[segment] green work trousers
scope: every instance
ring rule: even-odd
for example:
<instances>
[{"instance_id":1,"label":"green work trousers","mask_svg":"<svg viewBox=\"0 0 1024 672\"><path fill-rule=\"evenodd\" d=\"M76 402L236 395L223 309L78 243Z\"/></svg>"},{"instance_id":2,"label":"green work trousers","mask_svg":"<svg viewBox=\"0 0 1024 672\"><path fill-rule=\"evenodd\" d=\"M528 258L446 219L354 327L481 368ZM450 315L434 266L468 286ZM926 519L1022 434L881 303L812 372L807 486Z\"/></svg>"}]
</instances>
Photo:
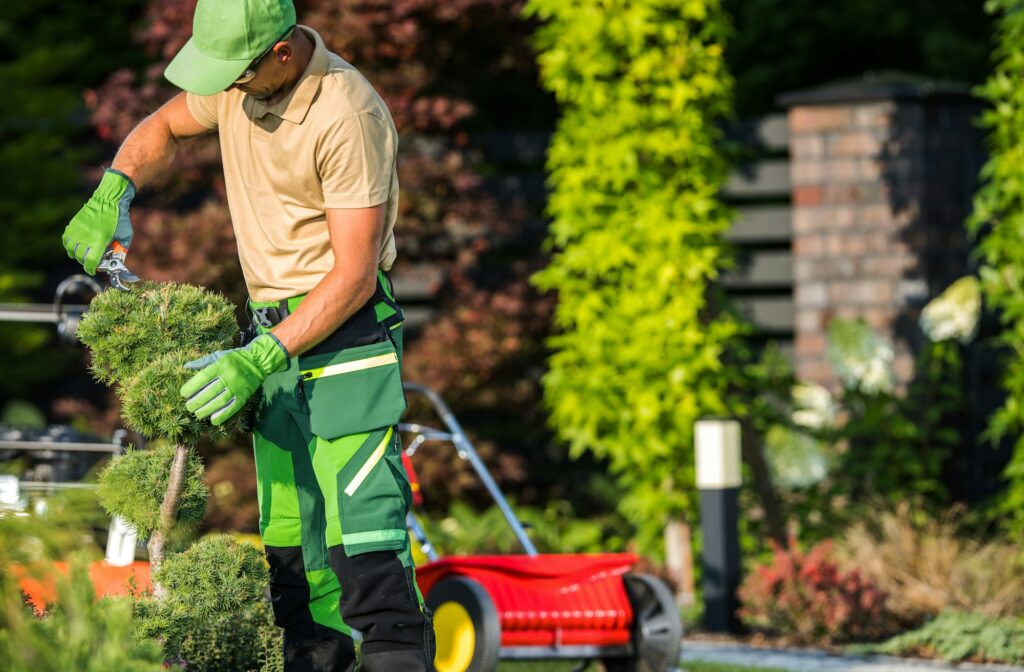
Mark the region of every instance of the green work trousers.
<instances>
[{"instance_id":1,"label":"green work trousers","mask_svg":"<svg viewBox=\"0 0 1024 672\"><path fill-rule=\"evenodd\" d=\"M379 284L377 297L316 349L290 360L288 369L266 378L255 410L254 441L261 533L270 567L270 591L277 624L285 630L285 672L354 670L353 627L362 635L362 671L433 670L433 626L416 584L405 517L411 504L411 488L401 461L402 444L395 424L405 404L400 382L401 316ZM269 304L250 303L256 313Z\"/></svg>"}]
</instances>

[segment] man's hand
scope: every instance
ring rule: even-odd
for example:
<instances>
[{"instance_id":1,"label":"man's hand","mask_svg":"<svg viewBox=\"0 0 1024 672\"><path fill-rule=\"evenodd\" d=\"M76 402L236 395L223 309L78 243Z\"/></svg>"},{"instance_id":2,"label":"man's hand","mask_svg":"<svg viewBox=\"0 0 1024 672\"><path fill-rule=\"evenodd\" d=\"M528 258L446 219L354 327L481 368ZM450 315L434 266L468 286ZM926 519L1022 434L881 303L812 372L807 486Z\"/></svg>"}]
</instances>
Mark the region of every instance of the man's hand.
<instances>
[{"instance_id":1,"label":"man's hand","mask_svg":"<svg viewBox=\"0 0 1024 672\"><path fill-rule=\"evenodd\" d=\"M65 228L62 240L68 255L80 263L88 274L93 275L107 248L115 239L128 249L132 241L133 231L129 214L129 206L135 195L135 186L125 174L115 170L107 169L96 191Z\"/></svg>"},{"instance_id":2,"label":"man's hand","mask_svg":"<svg viewBox=\"0 0 1024 672\"><path fill-rule=\"evenodd\" d=\"M210 418L213 425L219 426L235 415L258 389L268 375L287 369L289 354L277 338L271 334L262 334L245 347L216 352L184 364L187 369L200 370L181 387L180 394L188 399L185 407L199 419Z\"/></svg>"}]
</instances>

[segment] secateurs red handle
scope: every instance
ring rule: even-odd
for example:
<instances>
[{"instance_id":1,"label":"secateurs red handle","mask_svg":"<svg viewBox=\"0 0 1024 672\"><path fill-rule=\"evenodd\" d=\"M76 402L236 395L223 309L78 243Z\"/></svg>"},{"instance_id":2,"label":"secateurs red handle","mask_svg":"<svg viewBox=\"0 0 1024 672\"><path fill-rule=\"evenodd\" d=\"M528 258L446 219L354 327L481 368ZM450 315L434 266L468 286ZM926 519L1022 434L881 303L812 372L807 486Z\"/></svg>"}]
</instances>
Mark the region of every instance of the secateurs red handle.
<instances>
[{"instance_id":1,"label":"secateurs red handle","mask_svg":"<svg viewBox=\"0 0 1024 672\"><path fill-rule=\"evenodd\" d=\"M110 276L110 286L121 291L129 291L133 285L139 282L140 278L126 267L125 261L128 249L115 240L104 254L96 270L105 271Z\"/></svg>"}]
</instances>

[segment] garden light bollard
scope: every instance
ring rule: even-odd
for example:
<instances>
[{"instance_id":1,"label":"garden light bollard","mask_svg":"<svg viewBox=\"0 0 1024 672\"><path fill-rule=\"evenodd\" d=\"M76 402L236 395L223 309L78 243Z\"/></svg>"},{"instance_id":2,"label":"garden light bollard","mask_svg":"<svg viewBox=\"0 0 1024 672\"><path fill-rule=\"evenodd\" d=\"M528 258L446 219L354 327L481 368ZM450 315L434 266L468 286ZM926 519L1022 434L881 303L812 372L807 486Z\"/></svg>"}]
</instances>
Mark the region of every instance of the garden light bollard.
<instances>
[{"instance_id":1,"label":"garden light bollard","mask_svg":"<svg viewBox=\"0 0 1024 672\"><path fill-rule=\"evenodd\" d=\"M702 561L706 628L712 632L738 632L739 623L736 613L738 605L736 595L740 580L740 559L738 529L738 496L741 478L740 424L733 420L708 420L695 422L696 483L700 493L701 519L703 536Z\"/></svg>"}]
</instances>

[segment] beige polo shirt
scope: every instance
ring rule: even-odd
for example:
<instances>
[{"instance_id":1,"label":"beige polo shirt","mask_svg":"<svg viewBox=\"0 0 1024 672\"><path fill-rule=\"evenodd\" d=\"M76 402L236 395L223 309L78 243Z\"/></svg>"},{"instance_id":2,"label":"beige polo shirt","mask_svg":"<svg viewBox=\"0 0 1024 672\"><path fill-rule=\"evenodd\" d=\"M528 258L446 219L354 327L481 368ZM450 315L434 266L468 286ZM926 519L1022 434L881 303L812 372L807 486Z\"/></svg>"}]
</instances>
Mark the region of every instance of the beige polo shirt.
<instances>
[{"instance_id":1,"label":"beige polo shirt","mask_svg":"<svg viewBox=\"0 0 1024 672\"><path fill-rule=\"evenodd\" d=\"M386 203L385 233L378 265L388 271L397 255L393 233L397 212L399 189L396 166L398 134L389 110L374 88L353 66L326 49L321 37L310 28L299 26L316 43L314 53L300 81L286 98L271 107L235 88L209 97L186 94L187 105L198 123L219 132L229 208L237 240L239 258L251 298L256 301L274 301L309 292L335 264L326 221L326 208L364 208Z\"/></svg>"}]
</instances>

